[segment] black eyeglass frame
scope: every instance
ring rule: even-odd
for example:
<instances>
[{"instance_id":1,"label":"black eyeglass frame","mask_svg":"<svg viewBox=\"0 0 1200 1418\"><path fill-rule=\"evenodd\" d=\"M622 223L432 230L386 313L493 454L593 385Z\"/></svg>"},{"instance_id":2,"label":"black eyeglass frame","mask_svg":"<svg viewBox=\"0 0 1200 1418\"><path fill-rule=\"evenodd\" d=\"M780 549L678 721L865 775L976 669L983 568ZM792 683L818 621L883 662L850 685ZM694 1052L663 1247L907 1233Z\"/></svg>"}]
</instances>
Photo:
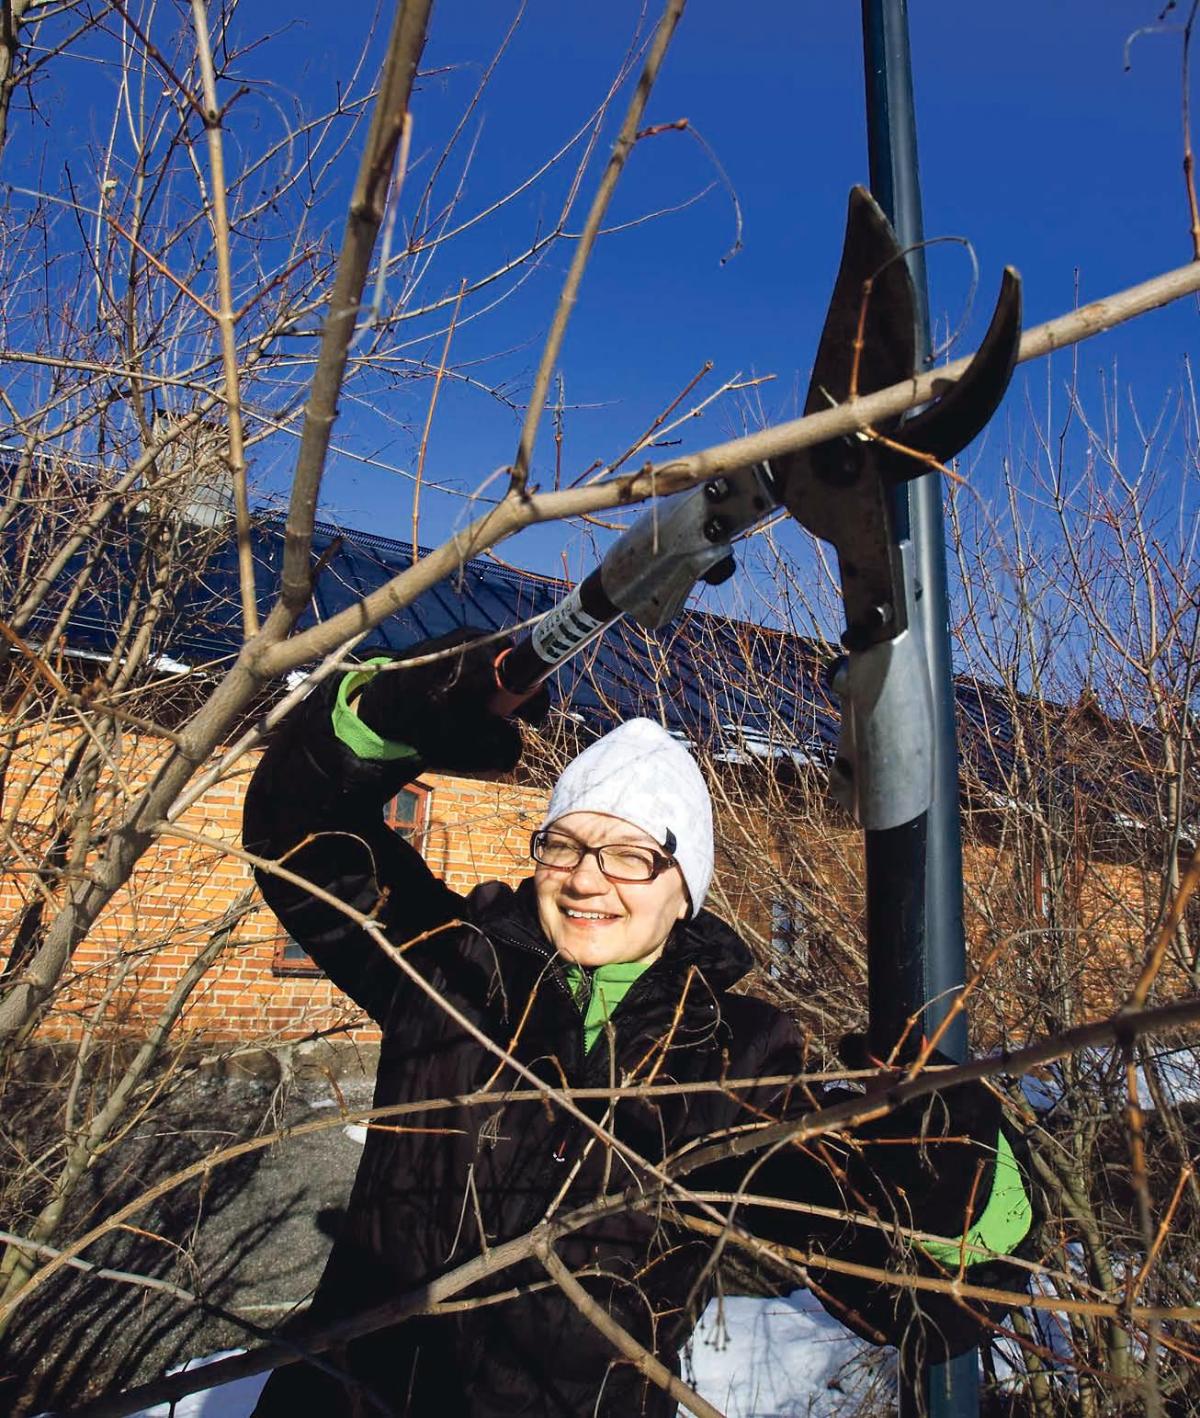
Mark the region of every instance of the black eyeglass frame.
<instances>
[{"instance_id":1,"label":"black eyeglass frame","mask_svg":"<svg viewBox=\"0 0 1200 1418\"><path fill-rule=\"evenodd\" d=\"M595 856L598 869L607 880L620 884L645 885L655 880L665 872L678 864L676 857L657 851L640 843L610 843L599 846L590 846L579 841L567 833L544 828L531 833L529 852L533 862L550 870L575 871L586 856ZM651 857L653 869L650 876L633 878L613 874L604 867L602 854L609 848L632 847L645 852ZM540 861L537 852L538 841L551 835L574 843L578 850L576 860L568 866Z\"/></svg>"}]
</instances>

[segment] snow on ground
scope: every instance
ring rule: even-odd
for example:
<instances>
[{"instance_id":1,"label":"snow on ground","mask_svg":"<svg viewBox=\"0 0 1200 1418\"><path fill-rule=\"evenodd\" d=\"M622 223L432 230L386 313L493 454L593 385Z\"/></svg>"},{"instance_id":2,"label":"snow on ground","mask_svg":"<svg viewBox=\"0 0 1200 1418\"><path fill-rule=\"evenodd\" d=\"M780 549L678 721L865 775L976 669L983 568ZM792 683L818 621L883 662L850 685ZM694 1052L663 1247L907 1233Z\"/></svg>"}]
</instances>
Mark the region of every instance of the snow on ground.
<instances>
[{"instance_id":1,"label":"snow on ground","mask_svg":"<svg viewBox=\"0 0 1200 1418\"><path fill-rule=\"evenodd\" d=\"M685 1378L729 1418L831 1418L852 1413L878 1371L878 1363L867 1358L873 1351L831 1318L807 1292L800 1291L786 1298L729 1297L711 1303L702 1317L685 1364ZM249 1418L267 1376L261 1374L186 1397L171 1409L164 1403L142 1411L133 1418ZM193 1368L228 1356L224 1352L188 1362L183 1368Z\"/></svg>"},{"instance_id":2,"label":"snow on ground","mask_svg":"<svg viewBox=\"0 0 1200 1418\"><path fill-rule=\"evenodd\" d=\"M1167 1101L1176 1105L1200 1103L1200 1053L1191 1047L1160 1048L1152 1057L1159 1090ZM1062 1099L1061 1065L1053 1064L1037 1076L1027 1075L1021 1081L1025 1097L1040 1114L1051 1111ZM1094 1075L1099 1088L1101 1079L1115 1080L1116 1089L1124 1090L1124 1075L1113 1051L1106 1049L1081 1050L1075 1057L1075 1068L1086 1078L1089 1069ZM1139 1107L1152 1112L1157 1105L1143 1066L1140 1062L1136 1070Z\"/></svg>"},{"instance_id":3,"label":"snow on ground","mask_svg":"<svg viewBox=\"0 0 1200 1418\"><path fill-rule=\"evenodd\" d=\"M233 1381L210 1390L191 1394L176 1402L173 1407L164 1403L140 1411L132 1418L249 1418L267 1377L265 1374ZM169 1372L173 1373L194 1369L244 1351L233 1350L215 1353L200 1359L191 1359Z\"/></svg>"},{"instance_id":4,"label":"snow on ground","mask_svg":"<svg viewBox=\"0 0 1200 1418\"><path fill-rule=\"evenodd\" d=\"M730 1297L709 1303L693 1338L686 1375L698 1392L730 1418L832 1418L853 1413L873 1381L880 1381L883 1356L832 1319L806 1290L783 1298Z\"/></svg>"}]
</instances>

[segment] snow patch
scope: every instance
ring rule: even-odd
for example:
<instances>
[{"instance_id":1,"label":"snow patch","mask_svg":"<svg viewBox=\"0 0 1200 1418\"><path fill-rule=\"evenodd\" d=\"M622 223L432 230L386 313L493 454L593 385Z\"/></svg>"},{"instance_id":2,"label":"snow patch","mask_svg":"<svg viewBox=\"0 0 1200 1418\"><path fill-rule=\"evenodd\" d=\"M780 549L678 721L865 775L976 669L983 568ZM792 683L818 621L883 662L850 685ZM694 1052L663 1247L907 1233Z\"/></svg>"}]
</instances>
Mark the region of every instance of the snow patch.
<instances>
[{"instance_id":1,"label":"snow patch","mask_svg":"<svg viewBox=\"0 0 1200 1418\"><path fill-rule=\"evenodd\" d=\"M684 1378L730 1418L850 1418L873 1387L879 1392L881 1410L893 1405L894 1355L862 1342L822 1310L818 1302L803 1290L778 1298L727 1297L709 1304L685 1355ZM250 1418L267 1376L256 1375L185 1397L171 1407L164 1403L140 1411L131 1418ZM189 1361L172 1373L207 1364L243 1351L232 1350Z\"/></svg>"},{"instance_id":2,"label":"snow patch","mask_svg":"<svg viewBox=\"0 0 1200 1418\"><path fill-rule=\"evenodd\" d=\"M268 1374L259 1374L220 1385L215 1388L185 1396L173 1405L162 1403L140 1411L130 1418L249 1418L268 1377ZM173 1374L197 1368L245 1352L237 1349L219 1352L200 1358L194 1358L171 1370Z\"/></svg>"},{"instance_id":3,"label":"snow patch","mask_svg":"<svg viewBox=\"0 0 1200 1418\"><path fill-rule=\"evenodd\" d=\"M804 1290L778 1298L729 1297L709 1302L685 1356L684 1378L729 1418L835 1418L855 1412L872 1385L879 1385L888 1396L894 1391L891 1351L880 1351L860 1340L823 1310L817 1300Z\"/></svg>"},{"instance_id":4,"label":"snow patch","mask_svg":"<svg viewBox=\"0 0 1200 1418\"><path fill-rule=\"evenodd\" d=\"M1200 1103L1200 1054L1192 1047L1161 1048L1151 1058L1157 1087L1166 1102L1175 1105ZM1097 1092L1110 1094L1116 1107L1120 1107L1125 1087L1123 1065L1113 1049L1083 1049L1075 1056L1075 1068L1081 1085L1092 1075ZM1041 1114L1048 1113L1061 1103L1065 1090L1062 1080L1064 1067L1056 1062L1037 1075L1027 1075L1020 1082L1027 1101ZM1136 1066L1138 1104L1143 1110L1154 1111L1157 1105L1143 1062Z\"/></svg>"}]
</instances>

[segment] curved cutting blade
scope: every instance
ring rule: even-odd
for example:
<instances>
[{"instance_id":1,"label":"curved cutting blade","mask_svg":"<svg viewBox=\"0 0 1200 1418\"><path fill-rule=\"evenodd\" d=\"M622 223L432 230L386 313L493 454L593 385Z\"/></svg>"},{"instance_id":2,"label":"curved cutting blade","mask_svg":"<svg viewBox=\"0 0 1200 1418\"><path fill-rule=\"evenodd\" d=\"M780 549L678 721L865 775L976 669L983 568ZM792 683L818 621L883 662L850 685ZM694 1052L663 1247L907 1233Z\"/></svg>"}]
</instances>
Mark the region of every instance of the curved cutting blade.
<instances>
[{"instance_id":1,"label":"curved cutting blade","mask_svg":"<svg viewBox=\"0 0 1200 1418\"><path fill-rule=\"evenodd\" d=\"M907 446L944 462L953 457L983 430L1003 398L1015 367L1020 342L1022 314L1022 287L1020 275L1011 267L1004 268L1001 289L988 331L964 374L945 389L934 402L902 425L896 439ZM927 471L921 461L900 458L889 460L889 473L907 479Z\"/></svg>"}]
</instances>

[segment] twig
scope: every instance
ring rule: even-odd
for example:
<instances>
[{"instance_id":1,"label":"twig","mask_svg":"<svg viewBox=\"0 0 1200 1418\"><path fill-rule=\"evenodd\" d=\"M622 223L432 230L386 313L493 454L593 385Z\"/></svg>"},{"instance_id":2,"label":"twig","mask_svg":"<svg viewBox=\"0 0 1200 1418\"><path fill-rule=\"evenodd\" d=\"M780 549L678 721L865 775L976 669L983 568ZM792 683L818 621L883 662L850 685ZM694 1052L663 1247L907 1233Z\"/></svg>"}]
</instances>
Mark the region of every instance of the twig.
<instances>
[{"instance_id":1,"label":"twig","mask_svg":"<svg viewBox=\"0 0 1200 1418\"><path fill-rule=\"evenodd\" d=\"M607 467L606 472L610 474L615 472L632 456L651 443L657 433L675 410L699 383L713 368L713 361L709 358L663 410L658 414L644 433ZM559 485L556 478L555 487Z\"/></svg>"},{"instance_id":2,"label":"twig","mask_svg":"<svg viewBox=\"0 0 1200 1418\"><path fill-rule=\"evenodd\" d=\"M1186 193L1190 217L1190 231L1193 247L1193 260L1200 260L1200 206L1197 201L1190 119L1190 45L1200 0L1194 0L1183 28L1181 74L1181 113L1184 149L1183 164Z\"/></svg>"},{"instance_id":3,"label":"twig","mask_svg":"<svg viewBox=\"0 0 1200 1418\"><path fill-rule=\"evenodd\" d=\"M220 313L173 273L168 266L150 251L114 217L103 211L100 214L107 223L137 251L182 294L200 309L203 313L216 322L220 320Z\"/></svg>"},{"instance_id":4,"label":"twig","mask_svg":"<svg viewBox=\"0 0 1200 1418\"><path fill-rule=\"evenodd\" d=\"M668 0L653 38L639 80L577 243L535 376L511 473L511 490L523 496L527 484L537 432L570 315L574 308L586 266L617 183L636 142L647 103L686 0Z\"/></svg>"},{"instance_id":5,"label":"twig","mask_svg":"<svg viewBox=\"0 0 1200 1418\"><path fill-rule=\"evenodd\" d=\"M584 1317L629 1361L643 1374L699 1418L725 1418L720 1412L674 1374L658 1359L612 1318L606 1310L592 1298L555 1253L551 1244L545 1242L534 1248L537 1257L563 1293Z\"/></svg>"},{"instance_id":6,"label":"twig","mask_svg":"<svg viewBox=\"0 0 1200 1418\"><path fill-rule=\"evenodd\" d=\"M373 318L378 319L383 304L394 231L410 154L412 129L412 115L410 110L404 116L395 177L391 185L386 221L381 249L377 261L377 273L371 308Z\"/></svg>"},{"instance_id":7,"label":"twig","mask_svg":"<svg viewBox=\"0 0 1200 1418\"><path fill-rule=\"evenodd\" d=\"M967 486L967 480L932 455L912 448L881 433L874 428L869 427L863 431L870 439L895 452L918 463L931 472L937 472L959 486Z\"/></svg>"},{"instance_id":8,"label":"twig","mask_svg":"<svg viewBox=\"0 0 1200 1418\"><path fill-rule=\"evenodd\" d=\"M1156 1260L1170 1229L1184 1190L1194 1174L1194 1167L1189 1163L1181 1168L1174 1192L1157 1230L1153 1243L1129 1288L1128 1294L1130 1303L1134 1302Z\"/></svg>"},{"instance_id":9,"label":"twig","mask_svg":"<svg viewBox=\"0 0 1200 1418\"><path fill-rule=\"evenodd\" d=\"M412 561L415 566L419 558L419 511L423 474L431 428L439 392L446 368L450 349L467 282L465 276L460 284L457 300L453 309L446 334L441 357L430 398L418 453L418 459L412 495L411 532L412 550Z\"/></svg>"},{"instance_id":10,"label":"twig","mask_svg":"<svg viewBox=\"0 0 1200 1418\"><path fill-rule=\"evenodd\" d=\"M959 1247L959 1254L956 1281L962 1283L968 1263L968 1238L975 1215L975 1209L979 1185L982 1177L983 1163L981 1159L976 1165L965 1210L961 1237Z\"/></svg>"},{"instance_id":11,"label":"twig","mask_svg":"<svg viewBox=\"0 0 1200 1418\"><path fill-rule=\"evenodd\" d=\"M720 265L724 266L740 252L743 246L743 216L737 192L728 174L713 148L694 125L688 124L685 129L700 146L717 172L719 182L725 189L733 208L735 225L734 238L729 248L721 258Z\"/></svg>"},{"instance_id":12,"label":"twig","mask_svg":"<svg viewBox=\"0 0 1200 1418\"><path fill-rule=\"evenodd\" d=\"M200 1305L204 1303L200 1297L173 1283L159 1278L101 1266L79 1257L71 1257L65 1262L68 1266L85 1274L94 1279L111 1281L161 1292L188 1305ZM0 1242L19 1250L46 1258L52 1258L61 1254L59 1249L44 1242L38 1242L5 1230L0 1230Z\"/></svg>"},{"instance_id":13,"label":"twig","mask_svg":"<svg viewBox=\"0 0 1200 1418\"><path fill-rule=\"evenodd\" d=\"M1146 1158L1144 1118L1138 1099L1136 1054L1131 1039L1121 1042L1125 1053L1127 1098L1126 1109L1127 1136L1130 1161L1130 1184L1137 1204L1137 1217L1148 1268L1156 1248ZM1146 1355L1140 1377L1140 1386L1147 1418L1161 1418L1162 1404L1158 1381L1159 1348L1158 1344L1160 1325L1157 1320L1151 1320L1147 1327ZM1126 1294L1126 1308L1133 1307L1134 1285L1144 1279L1144 1270L1128 1280Z\"/></svg>"},{"instance_id":14,"label":"twig","mask_svg":"<svg viewBox=\"0 0 1200 1418\"><path fill-rule=\"evenodd\" d=\"M216 319L220 339L229 443L228 464L233 486L243 630L246 640L256 634L259 625L247 485L247 477L233 292L227 186L222 135L223 112L218 101L205 0L191 0L204 103L203 115L211 173L211 215L216 259L219 310Z\"/></svg>"},{"instance_id":15,"label":"twig","mask_svg":"<svg viewBox=\"0 0 1200 1418\"><path fill-rule=\"evenodd\" d=\"M192 109L203 119L204 111L200 101L177 73L160 49L153 43L148 34L130 15L124 0L108 0L142 45L147 55L155 62Z\"/></svg>"},{"instance_id":16,"label":"twig","mask_svg":"<svg viewBox=\"0 0 1200 1418\"><path fill-rule=\"evenodd\" d=\"M855 334L852 344L852 359L848 387L848 398L852 402L858 398L858 383L860 372L861 360L865 345L865 323L875 277L870 276L864 279L859 305Z\"/></svg>"},{"instance_id":17,"label":"twig","mask_svg":"<svg viewBox=\"0 0 1200 1418\"><path fill-rule=\"evenodd\" d=\"M924 1042L911 1071L912 1077L922 1071L931 1056L937 1049L956 1018L965 1011L967 1001L977 988L986 981L999 957L1013 945L1014 936L1004 936L996 943L960 990L955 990L948 1009L932 1033Z\"/></svg>"}]
</instances>

